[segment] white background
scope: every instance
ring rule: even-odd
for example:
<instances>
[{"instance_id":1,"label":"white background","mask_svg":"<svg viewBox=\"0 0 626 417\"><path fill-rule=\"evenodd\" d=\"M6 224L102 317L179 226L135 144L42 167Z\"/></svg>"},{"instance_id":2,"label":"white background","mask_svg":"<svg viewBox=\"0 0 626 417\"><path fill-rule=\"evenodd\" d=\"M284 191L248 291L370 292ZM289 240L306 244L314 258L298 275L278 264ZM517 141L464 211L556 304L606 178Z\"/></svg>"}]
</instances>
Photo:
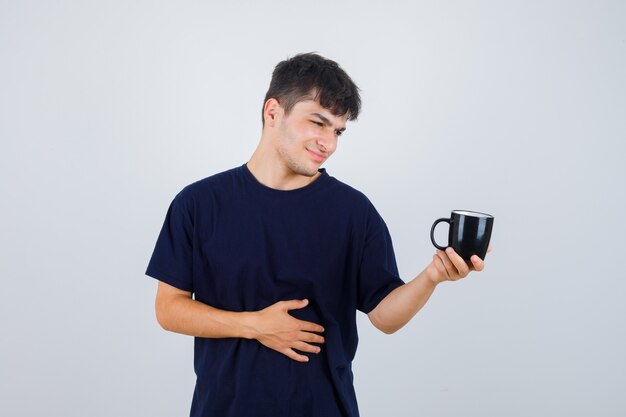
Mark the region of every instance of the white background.
<instances>
[{"instance_id":1,"label":"white background","mask_svg":"<svg viewBox=\"0 0 626 417\"><path fill-rule=\"evenodd\" d=\"M359 313L360 345L353 368L361 416L622 416L626 407L626 318L624 257L626 173L626 5L618 1L441 1L423 2L299 1L235 2L187 1L0 1L0 255L1 297L0 414L4 416L187 416L194 386L192 337L162 331L153 315L156 281L143 275L170 201L184 185L248 161L260 138L262 102L275 64L297 53L315 51L338 62L362 89L363 112L342 137L337 152L325 166L330 174L367 194L390 227L402 278L409 280L427 266L435 250L428 237L432 222L458 208L494 214L493 251L486 257L486 269L459 282L441 284L423 310L404 328L390 337L379 332ZM441 224L437 235L444 242L447 225Z\"/></svg>"}]
</instances>

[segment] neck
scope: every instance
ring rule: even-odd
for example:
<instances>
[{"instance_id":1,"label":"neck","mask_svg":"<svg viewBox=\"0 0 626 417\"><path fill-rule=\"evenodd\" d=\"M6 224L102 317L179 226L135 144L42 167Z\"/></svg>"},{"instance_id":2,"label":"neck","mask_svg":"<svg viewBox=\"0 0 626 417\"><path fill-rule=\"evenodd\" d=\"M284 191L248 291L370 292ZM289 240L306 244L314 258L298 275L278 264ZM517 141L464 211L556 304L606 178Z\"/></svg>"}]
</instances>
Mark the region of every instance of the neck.
<instances>
[{"instance_id":1,"label":"neck","mask_svg":"<svg viewBox=\"0 0 626 417\"><path fill-rule=\"evenodd\" d=\"M298 174L293 171L285 164L276 150L266 145L262 137L259 145L247 163L247 167L253 175L259 182L268 187L279 190L292 190L304 187L317 179L322 174L318 171L314 176L310 177Z\"/></svg>"}]
</instances>

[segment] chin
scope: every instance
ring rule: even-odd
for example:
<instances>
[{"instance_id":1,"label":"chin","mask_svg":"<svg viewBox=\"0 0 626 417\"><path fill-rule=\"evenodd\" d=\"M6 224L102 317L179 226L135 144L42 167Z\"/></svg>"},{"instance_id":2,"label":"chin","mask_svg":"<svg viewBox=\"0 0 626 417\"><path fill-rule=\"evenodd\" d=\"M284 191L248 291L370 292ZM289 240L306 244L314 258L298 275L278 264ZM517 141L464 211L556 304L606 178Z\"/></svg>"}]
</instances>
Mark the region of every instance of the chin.
<instances>
[{"instance_id":1,"label":"chin","mask_svg":"<svg viewBox=\"0 0 626 417\"><path fill-rule=\"evenodd\" d=\"M316 166L310 167L303 165L295 165L297 166L292 166L292 169L296 174L305 176L310 177L311 177L315 176L318 172L318 167Z\"/></svg>"},{"instance_id":2,"label":"chin","mask_svg":"<svg viewBox=\"0 0 626 417\"><path fill-rule=\"evenodd\" d=\"M306 172L297 172L301 175L308 176L306 177L311 177L315 176L318 172L318 170L317 168L313 168L315 169L304 171Z\"/></svg>"}]
</instances>

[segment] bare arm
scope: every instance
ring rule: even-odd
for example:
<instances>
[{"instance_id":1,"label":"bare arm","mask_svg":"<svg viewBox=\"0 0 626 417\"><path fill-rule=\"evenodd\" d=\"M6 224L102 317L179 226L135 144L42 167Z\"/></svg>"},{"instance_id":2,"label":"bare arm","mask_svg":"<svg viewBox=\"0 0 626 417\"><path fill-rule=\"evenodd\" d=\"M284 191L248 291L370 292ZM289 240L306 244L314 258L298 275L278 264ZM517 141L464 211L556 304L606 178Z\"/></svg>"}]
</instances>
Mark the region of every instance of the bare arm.
<instances>
[{"instance_id":1,"label":"bare arm","mask_svg":"<svg viewBox=\"0 0 626 417\"><path fill-rule=\"evenodd\" d=\"M472 256L472 264L468 265L451 247L445 252L438 250L430 264L417 276L413 280L389 293L367 316L375 327L387 334L391 334L403 327L426 303L439 283L445 281L454 281L466 277L472 270L481 271L484 267L484 261L476 256ZM490 246L488 252L492 251Z\"/></svg>"},{"instance_id":2,"label":"bare arm","mask_svg":"<svg viewBox=\"0 0 626 417\"><path fill-rule=\"evenodd\" d=\"M387 295L368 315L369 319L374 326L386 334L391 334L398 330L406 324L426 303L434 291L437 284L430 280L426 275L425 269L416 277L411 281L397 288Z\"/></svg>"},{"instance_id":3,"label":"bare arm","mask_svg":"<svg viewBox=\"0 0 626 417\"><path fill-rule=\"evenodd\" d=\"M311 353L319 353L320 348L310 343L324 343L324 338L314 332L324 332L323 327L317 324L299 320L288 314L289 310L305 307L309 303L305 300L282 301L257 312L235 312L218 309L191 298L191 292L181 290L159 280L155 306L157 321L165 330L197 337L212 338L238 338L255 339L266 346L300 362L307 362L309 357L297 353L293 349Z\"/></svg>"}]
</instances>

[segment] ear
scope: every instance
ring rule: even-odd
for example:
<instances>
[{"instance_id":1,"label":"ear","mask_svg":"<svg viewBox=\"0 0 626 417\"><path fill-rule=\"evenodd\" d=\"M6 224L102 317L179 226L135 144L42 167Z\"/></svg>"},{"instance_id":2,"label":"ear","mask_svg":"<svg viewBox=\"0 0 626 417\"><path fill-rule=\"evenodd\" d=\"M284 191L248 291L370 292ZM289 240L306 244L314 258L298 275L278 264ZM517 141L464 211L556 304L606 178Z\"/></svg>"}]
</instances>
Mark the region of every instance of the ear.
<instances>
[{"instance_id":1,"label":"ear","mask_svg":"<svg viewBox=\"0 0 626 417\"><path fill-rule=\"evenodd\" d=\"M279 119L283 114L283 109L279 102L275 98L271 98L266 101L263 113L266 126L274 127Z\"/></svg>"}]
</instances>

